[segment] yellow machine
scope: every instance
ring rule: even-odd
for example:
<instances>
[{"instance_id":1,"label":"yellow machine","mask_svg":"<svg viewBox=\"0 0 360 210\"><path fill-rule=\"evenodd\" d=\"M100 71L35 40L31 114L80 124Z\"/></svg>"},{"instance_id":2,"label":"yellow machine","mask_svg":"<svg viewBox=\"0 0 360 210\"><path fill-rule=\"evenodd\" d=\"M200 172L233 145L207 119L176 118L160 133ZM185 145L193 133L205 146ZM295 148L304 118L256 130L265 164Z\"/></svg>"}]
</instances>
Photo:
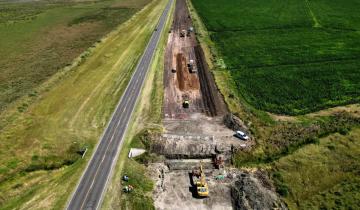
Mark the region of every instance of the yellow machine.
<instances>
[{"instance_id":1,"label":"yellow machine","mask_svg":"<svg viewBox=\"0 0 360 210\"><path fill-rule=\"evenodd\" d=\"M202 163L200 161L200 169L199 173L192 174L195 175L200 176L200 179L194 183L196 188L197 193L199 197L207 197L209 196L208 185L206 182L205 177L205 175L203 171Z\"/></svg>"},{"instance_id":2,"label":"yellow machine","mask_svg":"<svg viewBox=\"0 0 360 210\"><path fill-rule=\"evenodd\" d=\"M184 100L183 104L183 108L189 108L189 100Z\"/></svg>"}]
</instances>

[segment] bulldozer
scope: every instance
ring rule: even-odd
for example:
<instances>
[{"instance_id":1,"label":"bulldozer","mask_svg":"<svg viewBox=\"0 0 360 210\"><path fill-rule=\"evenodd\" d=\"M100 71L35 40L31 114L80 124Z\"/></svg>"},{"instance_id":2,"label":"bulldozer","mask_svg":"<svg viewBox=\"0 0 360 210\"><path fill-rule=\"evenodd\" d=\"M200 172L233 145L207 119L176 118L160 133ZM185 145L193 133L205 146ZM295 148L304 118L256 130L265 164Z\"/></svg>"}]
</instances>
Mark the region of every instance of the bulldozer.
<instances>
[{"instance_id":1,"label":"bulldozer","mask_svg":"<svg viewBox=\"0 0 360 210\"><path fill-rule=\"evenodd\" d=\"M208 185L206 181L205 176L202 165L202 162L200 162L200 170L193 170L192 174L193 176L194 183L196 190L197 196L202 197L207 197L209 196ZM196 180L195 181L195 176L198 179Z\"/></svg>"}]
</instances>

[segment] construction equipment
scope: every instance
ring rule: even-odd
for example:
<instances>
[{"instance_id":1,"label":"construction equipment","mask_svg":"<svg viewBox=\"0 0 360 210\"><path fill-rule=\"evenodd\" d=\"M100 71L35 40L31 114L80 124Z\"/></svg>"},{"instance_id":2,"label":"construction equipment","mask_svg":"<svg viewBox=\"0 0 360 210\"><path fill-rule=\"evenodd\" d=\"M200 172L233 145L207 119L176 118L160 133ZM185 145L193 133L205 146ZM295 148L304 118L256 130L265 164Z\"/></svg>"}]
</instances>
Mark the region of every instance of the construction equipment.
<instances>
[{"instance_id":1,"label":"construction equipment","mask_svg":"<svg viewBox=\"0 0 360 210\"><path fill-rule=\"evenodd\" d=\"M209 196L208 185L206 181L206 178L203 170L202 163L200 160L200 170L193 170L193 174L192 172L195 188L196 186L196 192L199 197L207 197ZM195 181L195 177L200 178L196 180Z\"/></svg>"},{"instance_id":2,"label":"construction equipment","mask_svg":"<svg viewBox=\"0 0 360 210\"><path fill-rule=\"evenodd\" d=\"M186 36L188 36L189 37L194 30L194 28L193 27L189 27L187 30Z\"/></svg>"},{"instance_id":3,"label":"construction equipment","mask_svg":"<svg viewBox=\"0 0 360 210\"><path fill-rule=\"evenodd\" d=\"M187 30L181 30L180 35L180 37L185 37L186 31Z\"/></svg>"},{"instance_id":4,"label":"construction equipment","mask_svg":"<svg viewBox=\"0 0 360 210\"><path fill-rule=\"evenodd\" d=\"M194 60L190 59L188 65L187 65L190 72L191 73L196 73L196 69L194 67Z\"/></svg>"},{"instance_id":5,"label":"construction equipment","mask_svg":"<svg viewBox=\"0 0 360 210\"><path fill-rule=\"evenodd\" d=\"M183 108L189 108L189 100L184 100L183 104Z\"/></svg>"},{"instance_id":6,"label":"construction equipment","mask_svg":"<svg viewBox=\"0 0 360 210\"><path fill-rule=\"evenodd\" d=\"M217 169L223 168L224 166L224 156L219 154L215 156L214 160L214 164Z\"/></svg>"}]
</instances>

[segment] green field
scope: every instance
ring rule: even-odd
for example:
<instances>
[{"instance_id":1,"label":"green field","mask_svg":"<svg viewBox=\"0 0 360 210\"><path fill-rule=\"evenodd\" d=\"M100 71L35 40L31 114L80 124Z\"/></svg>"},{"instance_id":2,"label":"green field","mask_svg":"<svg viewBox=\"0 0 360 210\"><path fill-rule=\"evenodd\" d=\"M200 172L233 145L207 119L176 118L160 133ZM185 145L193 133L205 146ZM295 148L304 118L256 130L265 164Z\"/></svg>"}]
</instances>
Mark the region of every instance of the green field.
<instances>
[{"instance_id":1,"label":"green field","mask_svg":"<svg viewBox=\"0 0 360 210\"><path fill-rule=\"evenodd\" d=\"M20 113L17 106L10 106L3 112L6 118L0 118L4 126L0 133L0 209L63 209L68 197L73 190L90 157L91 153L128 82L136 64L142 53L166 4L164 0L153 0L126 22L118 26L90 49L85 52L69 66L51 76L48 80L35 88L37 95L19 99L20 104L27 103L26 108ZM77 152L80 148L89 147L89 151L83 160ZM131 4L143 4L142 0L138 2L131 0ZM120 5L129 1L119 1Z\"/></svg>"},{"instance_id":2,"label":"green field","mask_svg":"<svg viewBox=\"0 0 360 210\"><path fill-rule=\"evenodd\" d=\"M229 71L236 87L234 92L240 97L256 108L274 113L295 115L307 113L334 106L360 102L360 3L355 0L340 1L308 0L285 1L275 0L266 1L262 0L250 1L226 0L225 2L213 0L192 0L194 6L208 30L211 38L215 43L218 53L225 62L225 67L222 67L222 71Z\"/></svg>"},{"instance_id":3,"label":"green field","mask_svg":"<svg viewBox=\"0 0 360 210\"><path fill-rule=\"evenodd\" d=\"M75 1L37 1L15 2L6 1L0 2L0 114L15 101L21 97L29 94L36 95L33 90L39 85L64 67L68 65L85 50L90 47L103 36L113 29L119 24L129 19L133 14L141 9L150 0L138 0L134 1L124 0L108 0L106 1L93 1L89 2ZM20 106L19 111L24 109Z\"/></svg>"},{"instance_id":4,"label":"green field","mask_svg":"<svg viewBox=\"0 0 360 210\"><path fill-rule=\"evenodd\" d=\"M307 0L301 1L266 1L258 0L254 1L232 0L221 1L209 0L191 0L194 7L190 6L200 42L205 48L211 64L216 82L230 110L245 122L252 122L249 131L255 139L257 145L250 151L241 151L235 154L233 160L234 166L267 170L277 192L291 209L358 209L360 204L359 156L359 131L360 120L358 104L313 112L329 107L359 102L360 98L360 12L359 2L354 0L340 1ZM262 110L283 114L298 115L289 116L266 114Z\"/></svg>"}]
</instances>

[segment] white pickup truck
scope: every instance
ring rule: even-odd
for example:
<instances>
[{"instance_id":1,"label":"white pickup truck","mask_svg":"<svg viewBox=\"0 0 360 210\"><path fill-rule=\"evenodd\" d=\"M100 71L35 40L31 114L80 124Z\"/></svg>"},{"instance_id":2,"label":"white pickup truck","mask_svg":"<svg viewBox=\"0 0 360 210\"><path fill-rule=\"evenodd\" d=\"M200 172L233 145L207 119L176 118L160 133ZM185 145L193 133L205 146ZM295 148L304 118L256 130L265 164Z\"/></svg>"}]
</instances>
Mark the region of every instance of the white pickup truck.
<instances>
[{"instance_id":1,"label":"white pickup truck","mask_svg":"<svg viewBox=\"0 0 360 210\"><path fill-rule=\"evenodd\" d=\"M249 135L248 137L244 132L240 131L236 131L235 136L243 140L248 140L249 139Z\"/></svg>"}]
</instances>

